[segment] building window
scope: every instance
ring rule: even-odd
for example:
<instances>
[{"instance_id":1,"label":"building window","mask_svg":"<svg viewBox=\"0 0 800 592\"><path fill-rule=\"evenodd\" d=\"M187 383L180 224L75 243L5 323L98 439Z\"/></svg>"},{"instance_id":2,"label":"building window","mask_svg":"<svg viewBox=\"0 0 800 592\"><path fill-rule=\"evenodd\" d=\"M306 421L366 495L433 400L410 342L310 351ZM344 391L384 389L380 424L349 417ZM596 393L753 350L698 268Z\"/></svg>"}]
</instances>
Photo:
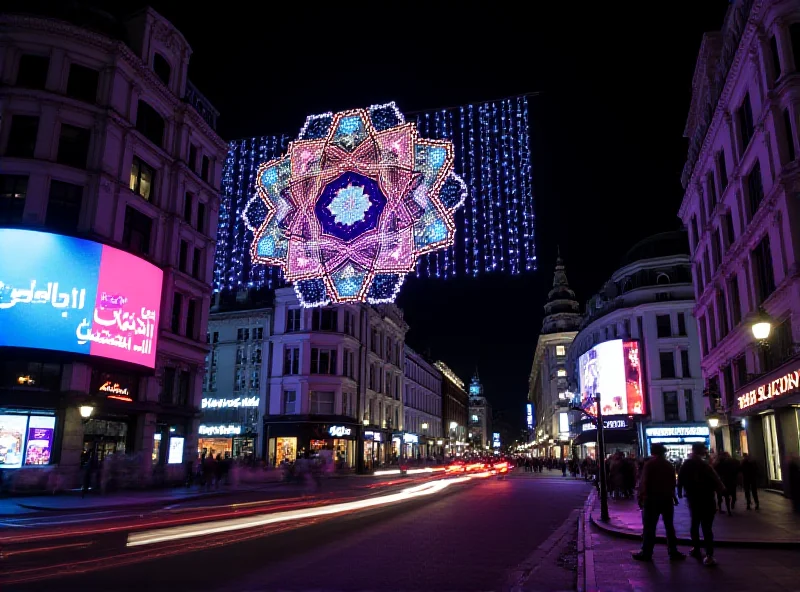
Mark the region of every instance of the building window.
<instances>
[{"instance_id":1,"label":"building window","mask_svg":"<svg viewBox=\"0 0 800 592\"><path fill-rule=\"evenodd\" d=\"M151 106L143 100L139 100L137 108L136 129L146 138L159 147L163 146L165 123L164 118Z\"/></svg>"},{"instance_id":2,"label":"building window","mask_svg":"<svg viewBox=\"0 0 800 592\"><path fill-rule=\"evenodd\" d=\"M134 157L131 168L130 187L131 191L139 195L149 201L153 195L156 172L154 168L148 165L137 157Z\"/></svg>"},{"instance_id":3,"label":"building window","mask_svg":"<svg viewBox=\"0 0 800 592\"><path fill-rule=\"evenodd\" d=\"M17 86L33 89L44 89L46 84L47 76L49 68L49 57L27 54L21 56L16 81Z\"/></svg>"},{"instance_id":4,"label":"building window","mask_svg":"<svg viewBox=\"0 0 800 592\"><path fill-rule=\"evenodd\" d=\"M237 328L237 341L241 342L244 341L248 341L250 338L250 328Z\"/></svg>"},{"instance_id":5,"label":"building window","mask_svg":"<svg viewBox=\"0 0 800 592\"><path fill-rule=\"evenodd\" d=\"M693 249L696 249L698 245L698 231L697 220L695 216L692 216L690 223L691 240Z\"/></svg>"},{"instance_id":6,"label":"building window","mask_svg":"<svg viewBox=\"0 0 800 592\"><path fill-rule=\"evenodd\" d=\"M685 420L688 422L695 421L694 412L693 393L691 389L684 389L684 398L685 416Z\"/></svg>"},{"instance_id":7,"label":"building window","mask_svg":"<svg viewBox=\"0 0 800 592\"><path fill-rule=\"evenodd\" d=\"M337 310L330 308L314 308L312 314L312 331L337 331Z\"/></svg>"},{"instance_id":8,"label":"building window","mask_svg":"<svg viewBox=\"0 0 800 592\"><path fill-rule=\"evenodd\" d=\"M730 301L732 321L734 327L738 325L741 321L741 307L738 281L738 277L735 275L727 280L727 291Z\"/></svg>"},{"instance_id":9,"label":"building window","mask_svg":"<svg viewBox=\"0 0 800 592\"><path fill-rule=\"evenodd\" d=\"M355 369L355 356L354 352L345 349L344 353L343 362L344 366L342 374L350 378L354 378L356 370Z\"/></svg>"},{"instance_id":10,"label":"building window","mask_svg":"<svg viewBox=\"0 0 800 592\"><path fill-rule=\"evenodd\" d=\"M204 181L209 182L210 162L209 157L203 154L201 161L201 177Z\"/></svg>"},{"instance_id":11,"label":"building window","mask_svg":"<svg viewBox=\"0 0 800 592\"><path fill-rule=\"evenodd\" d=\"M17 224L22 222L27 192L28 180L28 176L24 175L0 175L0 224Z\"/></svg>"},{"instance_id":12,"label":"building window","mask_svg":"<svg viewBox=\"0 0 800 592\"><path fill-rule=\"evenodd\" d=\"M123 236L123 245L130 251L135 254L149 255L150 251L150 247L153 220L150 217L130 206L126 206Z\"/></svg>"},{"instance_id":13,"label":"building window","mask_svg":"<svg viewBox=\"0 0 800 592\"><path fill-rule=\"evenodd\" d=\"M171 330L175 335L180 334L181 309L182 309L183 296L179 292L175 292L173 298L171 325Z\"/></svg>"},{"instance_id":14,"label":"building window","mask_svg":"<svg viewBox=\"0 0 800 592\"><path fill-rule=\"evenodd\" d=\"M62 124L61 127L58 147L57 158L58 163L78 168L85 169L87 165L91 135L91 130L66 124Z\"/></svg>"},{"instance_id":15,"label":"building window","mask_svg":"<svg viewBox=\"0 0 800 592\"><path fill-rule=\"evenodd\" d=\"M670 315L656 315L657 333L657 338L667 338L672 336L671 320Z\"/></svg>"},{"instance_id":16,"label":"building window","mask_svg":"<svg viewBox=\"0 0 800 592\"><path fill-rule=\"evenodd\" d=\"M754 134L754 123L750 96L748 91L745 95L741 105L737 112L737 117L739 128L741 144L740 158L744 154Z\"/></svg>"},{"instance_id":17,"label":"building window","mask_svg":"<svg viewBox=\"0 0 800 592\"><path fill-rule=\"evenodd\" d=\"M176 373L176 369L171 367L165 367L163 371L162 388L159 399L162 404L170 405L174 404L174 394Z\"/></svg>"},{"instance_id":18,"label":"building window","mask_svg":"<svg viewBox=\"0 0 800 592\"><path fill-rule=\"evenodd\" d=\"M157 77L162 81L164 85L169 85L171 71L171 67L168 61L160 53L154 53L153 58L153 70Z\"/></svg>"},{"instance_id":19,"label":"building window","mask_svg":"<svg viewBox=\"0 0 800 592\"><path fill-rule=\"evenodd\" d=\"M196 230L201 233L204 233L206 225L205 226L206 219L205 221L206 213L205 215L206 208L206 204L203 202L198 202L197 207L197 211Z\"/></svg>"},{"instance_id":20,"label":"building window","mask_svg":"<svg viewBox=\"0 0 800 592\"><path fill-rule=\"evenodd\" d=\"M675 378L676 376L674 354L672 351L661 351L659 354L661 377L663 379Z\"/></svg>"},{"instance_id":21,"label":"building window","mask_svg":"<svg viewBox=\"0 0 800 592\"><path fill-rule=\"evenodd\" d=\"M284 406L283 414L296 414L296 401L297 397L296 395L296 391L292 390L286 390L283 394L283 408Z\"/></svg>"},{"instance_id":22,"label":"building window","mask_svg":"<svg viewBox=\"0 0 800 592\"><path fill-rule=\"evenodd\" d=\"M727 307L724 292L720 291L716 294L718 317L719 315L719 335L722 340L728 334L729 330Z\"/></svg>"},{"instance_id":23,"label":"building window","mask_svg":"<svg viewBox=\"0 0 800 592\"><path fill-rule=\"evenodd\" d=\"M203 251L202 249L195 247L193 252L192 265L192 276L197 279L201 279L200 275L202 267Z\"/></svg>"},{"instance_id":24,"label":"building window","mask_svg":"<svg viewBox=\"0 0 800 592\"><path fill-rule=\"evenodd\" d=\"M95 103L97 100L97 94L99 83L99 71L77 64L71 64L70 67L66 92L67 96L89 103Z\"/></svg>"},{"instance_id":25,"label":"building window","mask_svg":"<svg viewBox=\"0 0 800 592\"><path fill-rule=\"evenodd\" d=\"M375 385L375 369L373 365L369 365L368 380L368 388L372 390L376 390Z\"/></svg>"},{"instance_id":26,"label":"building window","mask_svg":"<svg viewBox=\"0 0 800 592\"><path fill-rule=\"evenodd\" d=\"M749 219L751 220L758 210L763 200L764 196L763 186L760 168L760 164L757 160L747 177L748 198L749 210Z\"/></svg>"},{"instance_id":27,"label":"building window","mask_svg":"<svg viewBox=\"0 0 800 592\"><path fill-rule=\"evenodd\" d=\"M753 262L756 279L756 289L759 305L763 303L775 290L775 284L769 237L766 234L752 253Z\"/></svg>"},{"instance_id":28,"label":"building window","mask_svg":"<svg viewBox=\"0 0 800 592\"><path fill-rule=\"evenodd\" d=\"M346 310L344 311L345 329L345 333L355 337L355 315L350 311Z\"/></svg>"},{"instance_id":29,"label":"building window","mask_svg":"<svg viewBox=\"0 0 800 592\"><path fill-rule=\"evenodd\" d=\"M310 374L325 374L336 375L336 349L331 349L311 348L311 359Z\"/></svg>"},{"instance_id":30,"label":"building window","mask_svg":"<svg viewBox=\"0 0 800 592\"><path fill-rule=\"evenodd\" d=\"M730 247L735 240L735 235L732 212L728 211L722 216L725 230L725 245L726 249Z\"/></svg>"},{"instance_id":31,"label":"building window","mask_svg":"<svg viewBox=\"0 0 800 592\"><path fill-rule=\"evenodd\" d=\"M234 392L238 392L246 390L247 380L247 376L245 368L237 368L235 371L234 384L233 388Z\"/></svg>"},{"instance_id":32,"label":"building window","mask_svg":"<svg viewBox=\"0 0 800 592\"><path fill-rule=\"evenodd\" d=\"M776 81L779 79L781 72L781 68L778 49L777 41L775 36L773 35L770 39L769 43L770 53L773 71L773 80Z\"/></svg>"},{"instance_id":33,"label":"building window","mask_svg":"<svg viewBox=\"0 0 800 592\"><path fill-rule=\"evenodd\" d=\"M260 387L260 367L257 368L250 371L250 390L258 390Z\"/></svg>"},{"instance_id":34,"label":"building window","mask_svg":"<svg viewBox=\"0 0 800 592\"><path fill-rule=\"evenodd\" d=\"M246 358L245 347L243 346L237 346L236 353L236 365L240 365L244 363Z\"/></svg>"},{"instance_id":35,"label":"building window","mask_svg":"<svg viewBox=\"0 0 800 592\"><path fill-rule=\"evenodd\" d=\"M193 197L191 193L187 192L184 199L184 211L183 213L184 221L192 226L193 201Z\"/></svg>"},{"instance_id":36,"label":"building window","mask_svg":"<svg viewBox=\"0 0 800 592\"><path fill-rule=\"evenodd\" d=\"M38 116L16 115L12 115L11 120L5 155L9 157L29 158L33 158L35 152L39 121Z\"/></svg>"},{"instance_id":37,"label":"building window","mask_svg":"<svg viewBox=\"0 0 800 592\"><path fill-rule=\"evenodd\" d=\"M284 350L284 364L283 375L299 375L299 365L300 349L297 347L286 347Z\"/></svg>"},{"instance_id":38,"label":"building window","mask_svg":"<svg viewBox=\"0 0 800 592\"><path fill-rule=\"evenodd\" d=\"M665 421L679 421L680 419L678 399L678 395L677 391L665 391L663 393L664 409Z\"/></svg>"},{"instance_id":39,"label":"building window","mask_svg":"<svg viewBox=\"0 0 800 592\"><path fill-rule=\"evenodd\" d=\"M196 146L190 144L189 149L189 158L188 165L192 171L196 171L197 154L197 150L198 150Z\"/></svg>"},{"instance_id":40,"label":"building window","mask_svg":"<svg viewBox=\"0 0 800 592\"><path fill-rule=\"evenodd\" d=\"M682 369L682 377L687 378L691 377L691 372L689 356L689 351L686 349L680 349L680 357Z\"/></svg>"},{"instance_id":41,"label":"building window","mask_svg":"<svg viewBox=\"0 0 800 592\"><path fill-rule=\"evenodd\" d=\"M185 273L187 272L188 252L188 243L183 240L180 241L179 256L179 270Z\"/></svg>"},{"instance_id":42,"label":"building window","mask_svg":"<svg viewBox=\"0 0 800 592\"><path fill-rule=\"evenodd\" d=\"M723 246L721 235L719 228L717 228L714 232L711 239L712 251L712 256L714 267L715 273L721 263L721 253Z\"/></svg>"},{"instance_id":43,"label":"building window","mask_svg":"<svg viewBox=\"0 0 800 592\"><path fill-rule=\"evenodd\" d=\"M706 175L707 193L708 198L707 201L707 209L709 218L711 217L712 213L717 202L717 197L715 183L713 174L710 170Z\"/></svg>"},{"instance_id":44,"label":"building window","mask_svg":"<svg viewBox=\"0 0 800 592\"><path fill-rule=\"evenodd\" d=\"M686 330L685 313L677 313L678 333L679 336L686 336L687 334Z\"/></svg>"},{"instance_id":45,"label":"building window","mask_svg":"<svg viewBox=\"0 0 800 592\"><path fill-rule=\"evenodd\" d=\"M561 357L562 357L566 355L566 350L565 346L561 345L557 345L556 348L556 356Z\"/></svg>"},{"instance_id":46,"label":"building window","mask_svg":"<svg viewBox=\"0 0 800 592\"><path fill-rule=\"evenodd\" d=\"M66 231L73 231L77 229L79 221L82 203L83 191L82 186L55 180L51 180L45 223L49 228Z\"/></svg>"},{"instance_id":47,"label":"building window","mask_svg":"<svg viewBox=\"0 0 800 592\"><path fill-rule=\"evenodd\" d=\"M334 414L334 409L335 393L332 391L311 391L310 396L310 414L329 415Z\"/></svg>"},{"instance_id":48,"label":"building window","mask_svg":"<svg viewBox=\"0 0 800 592\"><path fill-rule=\"evenodd\" d=\"M212 334L211 342L214 343L218 343L219 341L219 333L218 331L214 331Z\"/></svg>"},{"instance_id":49,"label":"building window","mask_svg":"<svg viewBox=\"0 0 800 592\"><path fill-rule=\"evenodd\" d=\"M190 391L191 375L189 371L181 370L178 376L178 394L177 404L180 406L185 406L189 404L189 395Z\"/></svg>"},{"instance_id":50,"label":"building window","mask_svg":"<svg viewBox=\"0 0 800 592\"><path fill-rule=\"evenodd\" d=\"M786 154L788 158L788 162L794 161L796 157L793 129L790 112L788 108L783 111L784 134L786 145Z\"/></svg>"},{"instance_id":51,"label":"building window","mask_svg":"<svg viewBox=\"0 0 800 592\"><path fill-rule=\"evenodd\" d=\"M709 351L708 345L708 341L707 332L708 331L706 318L703 316L699 318L700 334L700 339L702 354L707 355Z\"/></svg>"},{"instance_id":52,"label":"building window","mask_svg":"<svg viewBox=\"0 0 800 592\"><path fill-rule=\"evenodd\" d=\"M728 184L728 178L724 150L717 152L715 158L719 175L720 185L721 192L725 193L724 192Z\"/></svg>"},{"instance_id":53,"label":"building window","mask_svg":"<svg viewBox=\"0 0 800 592\"><path fill-rule=\"evenodd\" d=\"M300 331L301 309L287 309L287 316L286 331L287 333Z\"/></svg>"},{"instance_id":54,"label":"building window","mask_svg":"<svg viewBox=\"0 0 800 592\"><path fill-rule=\"evenodd\" d=\"M193 298L188 301L186 330L185 335L191 339L196 339L197 333L197 325L199 314L199 301Z\"/></svg>"},{"instance_id":55,"label":"building window","mask_svg":"<svg viewBox=\"0 0 800 592\"><path fill-rule=\"evenodd\" d=\"M800 71L800 22L795 22L789 26L789 33L790 41L795 62L795 69Z\"/></svg>"},{"instance_id":56,"label":"building window","mask_svg":"<svg viewBox=\"0 0 800 592\"><path fill-rule=\"evenodd\" d=\"M262 327L255 327L252 331L252 339L255 341L259 341L263 340L263 334L264 328Z\"/></svg>"},{"instance_id":57,"label":"building window","mask_svg":"<svg viewBox=\"0 0 800 592\"><path fill-rule=\"evenodd\" d=\"M736 388L741 388L749 382L746 365L746 359L744 355L741 355L734 359L732 363L734 373L736 380Z\"/></svg>"},{"instance_id":58,"label":"building window","mask_svg":"<svg viewBox=\"0 0 800 592\"><path fill-rule=\"evenodd\" d=\"M775 414L771 413L763 416L762 422L769 479L772 481L782 481L782 468L781 466L782 458L778 442ZM795 50L800 49L799 45L794 47ZM796 50L795 56L800 55ZM796 61L799 58L795 57Z\"/></svg>"}]
</instances>

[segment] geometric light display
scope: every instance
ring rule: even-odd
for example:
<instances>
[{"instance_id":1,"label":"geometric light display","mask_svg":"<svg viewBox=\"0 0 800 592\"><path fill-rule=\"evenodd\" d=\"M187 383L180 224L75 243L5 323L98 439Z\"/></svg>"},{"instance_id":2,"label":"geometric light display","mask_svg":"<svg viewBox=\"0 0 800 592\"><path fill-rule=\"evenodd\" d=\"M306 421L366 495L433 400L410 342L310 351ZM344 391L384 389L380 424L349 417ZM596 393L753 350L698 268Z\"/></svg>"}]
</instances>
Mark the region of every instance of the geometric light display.
<instances>
[{"instance_id":1,"label":"geometric light display","mask_svg":"<svg viewBox=\"0 0 800 592\"><path fill-rule=\"evenodd\" d=\"M415 270L418 257L453 245L456 231L455 212L465 201L468 186L454 172L454 143L445 139L422 139L414 123L407 122L394 103L336 113L326 113L308 117L297 139L289 144L287 154L259 165L255 180L255 192L241 216L253 235L250 253L251 262L280 267L286 281L292 282L302 305L309 307L346 302L380 303L393 301L406 275ZM250 220L260 219L256 228Z\"/></svg>"}]
</instances>

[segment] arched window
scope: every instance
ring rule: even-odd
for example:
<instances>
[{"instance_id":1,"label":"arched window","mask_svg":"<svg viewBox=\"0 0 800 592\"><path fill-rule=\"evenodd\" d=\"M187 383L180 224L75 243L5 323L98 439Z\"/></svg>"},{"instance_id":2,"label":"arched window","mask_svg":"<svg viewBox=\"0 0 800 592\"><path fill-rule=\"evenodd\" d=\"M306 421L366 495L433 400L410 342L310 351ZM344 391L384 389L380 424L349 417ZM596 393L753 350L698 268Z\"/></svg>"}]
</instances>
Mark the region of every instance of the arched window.
<instances>
[{"instance_id":1,"label":"arched window","mask_svg":"<svg viewBox=\"0 0 800 592\"><path fill-rule=\"evenodd\" d=\"M169 84L171 73L171 67L169 63L161 54L155 53L153 56L153 70L158 77L167 87Z\"/></svg>"},{"instance_id":2,"label":"arched window","mask_svg":"<svg viewBox=\"0 0 800 592\"><path fill-rule=\"evenodd\" d=\"M667 273L663 272L659 272L661 273L658 273L656 281L657 285L666 285L671 283L671 281L670 277Z\"/></svg>"},{"instance_id":3,"label":"arched window","mask_svg":"<svg viewBox=\"0 0 800 592\"><path fill-rule=\"evenodd\" d=\"M623 280L622 285L622 293L625 293L631 290L633 286L632 287L632 282L630 277L627 277Z\"/></svg>"}]
</instances>

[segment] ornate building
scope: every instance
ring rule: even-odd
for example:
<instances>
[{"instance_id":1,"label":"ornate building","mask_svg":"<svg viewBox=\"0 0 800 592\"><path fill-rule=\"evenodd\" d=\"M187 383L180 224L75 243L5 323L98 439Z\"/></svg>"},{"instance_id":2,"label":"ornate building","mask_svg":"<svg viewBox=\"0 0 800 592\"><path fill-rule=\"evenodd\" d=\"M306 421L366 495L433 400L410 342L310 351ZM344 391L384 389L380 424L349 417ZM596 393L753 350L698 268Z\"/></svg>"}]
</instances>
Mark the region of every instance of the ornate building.
<instances>
[{"instance_id":1,"label":"ornate building","mask_svg":"<svg viewBox=\"0 0 800 592\"><path fill-rule=\"evenodd\" d=\"M476 369L469 386L469 420L467 438L473 450L480 451L491 448L492 444L492 408L485 396L483 386L480 380Z\"/></svg>"},{"instance_id":2,"label":"ornate building","mask_svg":"<svg viewBox=\"0 0 800 592\"><path fill-rule=\"evenodd\" d=\"M685 194L678 214L689 232L696 301L694 310L702 352L702 373L706 381L709 413L713 413L713 448L735 453L748 451L762 466L761 474L776 488L786 484L784 460L800 453L797 428L800 398L798 346L800 337L800 203L797 198L800 187L798 127L800 102L800 10L796 2L777 0L732 0L720 31L704 34L692 82L692 97L684 135L691 140L682 179ZM750 328L766 314L773 326L768 340L757 341Z\"/></svg>"},{"instance_id":3,"label":"ornate building","mask_svg":"<svg viewBox=\"0 0 800 592\"><path fill-rule=\"evenodd\" d=\"M5 411L17 418L37 415L37 421L52 421L47 454L33 463L57 465L67 484L77 477L80 465L93 455L100 459L113 453L133 455L141 462L137 486L155 474L183 476L182 460L194 458L202 385L221 172L227 146L215 132L216 111L186 79L192 49L179 31L152 9L145 9L120 22L95 10L88 14L70 5L62 19L31 15L34 6L26 7L24 15L0 14L0 118L0 226L56 233L127 252L128 261L147 261L163 279L163 289L146 315L156 319L155 369L88 355L53 354L50 350L5 348L0 356L0 393ZM0 258L15 256L6 250Z\"/></svg>"},{"instance_id":4,"label":"ornate building","mask_svg":"<svg viewBox=\"0 0 800 592\"><path fill-rule=\"evenodd\" d=\"M442 373L423 356L406 345L405 350L404 373L405 379L403 404L404 412L403 456L414 459L418 456L439 455L442 451L442 445L437 443L443 439L442 420Z\"/></svg>"},{"instance_id":5,"label":"ornate building","mask_svg":"<svg viewBox=\"0 0 800 592\"><path fill-rule=\"evenodd\" d=\"M559 252L554 271L553 286L548 295L541 332L539 336L529 379L528 399L534 406L535 427L529 437L535 444L534 450L536 455L564 457L569 456L569 425L571 420L567 409L570 401L566 362L568 349L576 334L581 321L579 306L574 292L569 286L564 263Z\"/></svg>"}]
</instances>

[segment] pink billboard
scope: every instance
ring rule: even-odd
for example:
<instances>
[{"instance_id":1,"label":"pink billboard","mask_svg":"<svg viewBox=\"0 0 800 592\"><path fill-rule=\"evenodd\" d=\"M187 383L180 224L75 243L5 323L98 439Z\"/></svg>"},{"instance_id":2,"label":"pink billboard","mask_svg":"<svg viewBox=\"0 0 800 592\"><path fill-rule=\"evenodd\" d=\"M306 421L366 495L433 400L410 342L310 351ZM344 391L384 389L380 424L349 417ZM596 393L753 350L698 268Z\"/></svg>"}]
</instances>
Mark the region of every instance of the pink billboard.
<instances>
[{"instance_id":1,"label":"pink billboard","mask_svg":"<svg viewBox=\"0 0 800 592\"><path fill-rule=\"evenodd\" d=\"M618 339L599 343L578 358L581 406L586 414L597 415L597 399L601 398L603 415L642 415L647 413L643 381L639 341Z\"/></svg>"}]
</instances>

